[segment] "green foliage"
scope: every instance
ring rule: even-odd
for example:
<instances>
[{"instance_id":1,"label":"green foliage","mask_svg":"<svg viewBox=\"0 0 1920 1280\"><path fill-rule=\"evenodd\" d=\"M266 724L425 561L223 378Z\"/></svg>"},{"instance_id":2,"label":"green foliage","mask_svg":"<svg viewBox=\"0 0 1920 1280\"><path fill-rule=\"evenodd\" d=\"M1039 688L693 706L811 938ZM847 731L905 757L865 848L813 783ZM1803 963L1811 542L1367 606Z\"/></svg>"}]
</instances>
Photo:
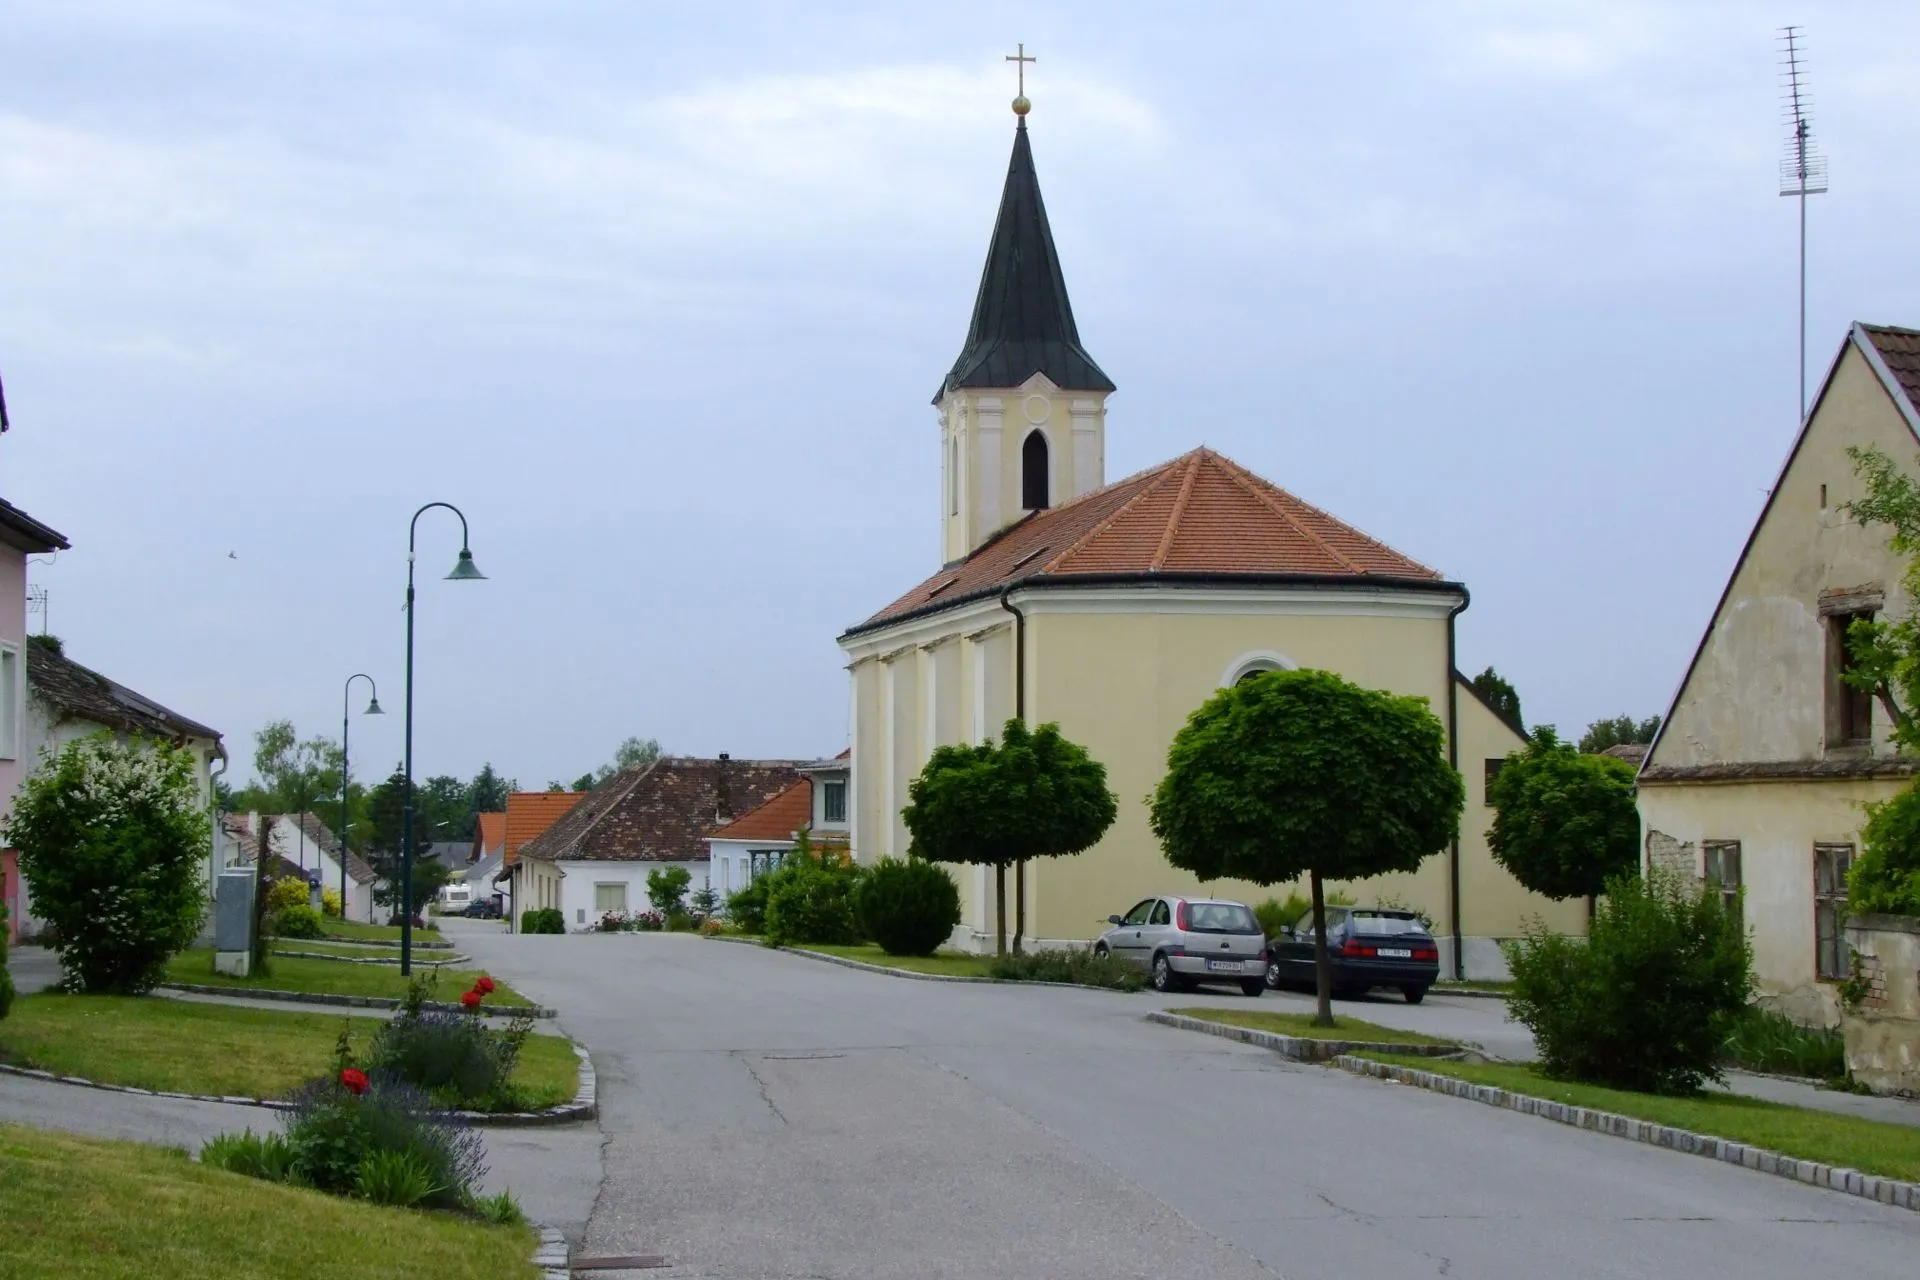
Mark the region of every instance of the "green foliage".
<instances>
[{"instance_id":1,"label":"green foliage","mask_svg":"<svg viewBox=\"0 0 1920 1280\"><path fill-rule=\"evenodd\" d=\"M1311 908L1311 900L1296 891L1290 891L1286 899L1269 898L1254 906L1253 910L1269 940L1281 936L1283 928L1296 925Z\"/></svg>"},{"instance_id":2,"label":"green foliage","mask_svg":"<svg viewBox=\"0 0 1920 1280\"><path fill-rule=\"evenodd\" d=\"M1117 815L1117 800L1107 786L1105 767L1048 722L1031 731L1021 719L1007 720L999 744L937 746L920 774L909 785L909 802L901 816L911 836L910 855L938 862L982 864L996 867L998 951L1004 952L1004 869L1033 858L1070 856L1093 846L1105 833Z\"/></svg>"},{"instance_id":3,"label":"green foliage","mask_svg":"<svg viewBox=\"0 0 1920 1280\"><path fill-rule=\"evenodd\" d=\"M929 956L945 942L962 917L958 889L951 876L937 865L916 858L904 862L885 858L862 875L853 901L860 929L889 955Z\"/></svg>"},{"instance_id":4,"label":"green foliage","mask_svg":"<svg viewBox=\"0 0 1920 1280\"><path fill-rule=\"evenodd\" d=\"M1850 686L1873 693L1889 716L1893 741L1910 752L1920 750L1920 732L1912 713L1920 694L1920 617L1912 604L1920 595L1920 486L1879 449L1851 447L1847 450L1866 495L1842 508L1863 525L1881 524L1890 527L1889 548L1908 560L1903 575L1904 594L1909 602L1906 612L1897 616L1855 620L1848 629L1847 642L1852 664L1845 677Z\"/></svg>"},{"instance_id":5,"label":"green foliage","mask_svg":"<svg viewBox=\"0 0 1920 1280\"><path fill-rule=\"evenodd\" d=\"M1614 757L1580 752L1558 740L1550 726L1541 727L1523 751L1510 755L1489 788L1489 799L1498 812L1487 837L1494 858L1526 888L1555 900L1598 895L1608 880L1638 865L1639 819L1635 803L1634 768Z\"/></svg>"},{"instance_id":6,"label":"green foliage","mask_svg":"<svg viewBox=\"0 0 1920 1280\"><path fill-rule=\"evenodd\" d=\"M293 875L271 881L266 898L266 908L271 914L293 907L307 907L310 901L310 890L307 883Z\"/></svg>"},{"instance_id":7,"label":"green foliage","mask_svg":"<svg viewBox=\"0 0 1920 1280\"><path fill-rule=\"evenodd\" d=\"M408 1208L421 1204L441 1190L433 1181L434 1174L417 1152L409 1150L375 1150L363 1157L355 1172L354 1194L373 1203Z\"/></svg>"},{"instance_id":8,"label":"green foliage","mask_svg":"<svg viewBox=\"0 0 1920 1280\"><path fill-rule=\"evenodd\" d=\"M369 1158L386 1151L411 1157L424 1171L432 1190L414 1202L425 1207L459 1209L470 1203L472 1190L484 1169L480 1136L448 1113L436 1110L425 1093L405 1082L374 1072L364 1093L351 1093L334 1077L314 1083L297 1095L286 1126L289 1180L338 1195L359 1194L361 1170Z\"/></svg>"},{"instance_id":9,"label":"green foliage","mask_svg":"<svg viewBox=\"0 0 1920 1280\"><path fill-rule=\"evenodd\" d=\"M249 1177L274 1182L288 1182L292 1172L292 1153L285 1138L278 1134L256 1135L249 1129L240 1134L223 1134L210 1139L201 1148L199 1159L205 1165Z\"/></svg>"},{"instance_id":10,"label":"green foliage","mask_svg":"<svg viewBox=\"0 0 1920 1280\"><path fill-rule=\"evenodd\" d=\"M526 911L522 917L521 930L522 934L564 934L566 929L562 912L557 908L547 908Z\"/></svg>"},{"instance_id":11,"label":"green foliage","mask_svg":"<svg viewBox=\"0 0 1920 1280\"><path fill-rule=\"evenodd\" d=\"M1493 667L1489 666L1469 682L1478 695L1503 719L1522 735L1526 734L1519 695L1511 683L1497 674Z\"/></svg>"},{"instance_id":12,"label":"green foliage","mask_svg":"<svg viewBox=\"0 0 1920 1280\"><path fill-rule=\"evenodd\" d=\"M0 904L0 1020L8 1015L15 997L15 987L6 966L7 952L7 929L8 913L4 904Z\"/></svg>"},{"instance_id":13,"label":"green foliage","mask_svg":"<svg viewBox=\"0 0 1920 1280\"><path fill-rule=\"evenodd\" d=\"M329 918L341 918L343 909L341 897L337 889L325 888L322 892L322 915Z\"/></svg>"},{"instance_id":14,"label":"green foliage","mask_svg":"<svg viewBox=\"0 0 1920 1280\"><path fill-rule=\"evenodd\" d=\"M727 915L734 927L744 933L757 935L764 933L769 887L769 876L763 874L752 879L746 885L730 894L726 901Z\"/></svg>"},{"instance_id":15,"label":"green foliage","mask_svg":"<svg viewBox=\"0 0 1920 1280\"><path fill-rule=\"evenodd\" d=\"M510 1226L524 1226L527 1221L524 1211L510 1191L503 1191L495 1195L480 1197L473 1202L473 1211L483 1220L497 1225Z\"/></svg>"},{"instance_id":16,"label":"green foliage","mask_svg":"<svg viewBox=\"0 0 1920 1280\"><path fill-rule=\"evenodd\" d=\"M1849 909L1858 914L1882 913L1920 917L1920 784L1911 784L1889 800L1867 806L1868 819L1862 831L1862 850L1850 869L1848 887Z\"/></svg>"},{"instance_id":17,"label":"green foliage","mask_svg":"<svg viewBox=\"0 0 1920 1280\"><path fill-rule=\"evenodd\" d=\"M720 894L709 881L703 883L702 887L691 894L688 900L694 914L703 918L714 914L720 904Z\"/></svg>"},{"instance_id":18,"label":"green foliage","mask_svg":"<svg viewBox=\"0 0 1920 1280\"><path fill-rule=\"evenodd\" d=\"M161 980L167 959L193 942L205 909L201 873L209 854L211 824L199 800L192 755L158 740L121 741L104 732L70 742L48 758L22 783L4 827L4 841L18 850L21 871L31 883L37 913L52 923L66 987L87 992L143 993Z\"/></svg>"},{"instance_id":19,"label":"green foliage","mask_svg":"<svg viewBox=\"0 0 1920 1280\"><path fill-rule=\"evenodd\" d=\"M487 1110L503 1109L511 1100L509 1082L531 1022L517 1018L503 1031L492 1030L481 1018L473 1014L424 1011L394 1018L380 1024L367 1051L367 1061L371 1069L388 1072L426 1091L437 1103L453 1107Z\"/></svg>"},{"instance_id":20,"label":"green foliage","mask_svg":"<svg viewBox=\"0 0 1920 1280\"><path fill-rule=\"evenodd\" d=\"M1600 753L1615 745L1650 744L1659 730L1662 718L1657 713L1637 722L1625 715L1596 720L1589 725L1577 746L1581 753Z\"/></svg>"},{"instance_id":21,"label":"green foliage","mask_svg":"<svg viewBox=\"0 0 1920 1280\"><path fill-rule=\"evenodd\" d=\"M1085 948L1065 948L995 956L989 966L989 976L1004 980L1054 982L1130 991L1140 990L1145 984L1145 974L1138 964L1108 955L1096 955Z\"/></svg>"},{"instance_id":22,"label":"green foliage","mask_svg":"<svg viewBox=\"0 0 1920 1280\"><path fill-rule=\"evenodd\" d=\"M691 882L691 874L685 867L669 866L651 869L646 879L648 900L654 909L663 913L670 913L681 909L686 892Z\"/></svg>"},{"instance_id":23,"label":"green foliage","mask_svg":"<svg viewBox=\"0 0 1920 1280\"><path fill-rule=\"evenodd\" d=\"M1843 1035L1839 1029L1805 1027L1781 1014L1750 1005L1723 1023L1721 1031L1723 1061L1746 1070L1828 1080L1845 1079L1848 1073Z\"/></svg>"},{"instance_id":24,"label":"green foliage","mask_svg":"<svg viewBox=\"0 0 1920 1280\"><path fill-rule=\"evenodd\" d=\"M1705 1079L1718 1078L1724 1028L1746 1008L1751 985L1751 953L1737 913L1726 910L1716 892L1690 893L1678 882L1658 873L1649 882L1628 874L1609 880L1585 942L1553 933L1538 923L1505 949L1514 978L1506 1001L1511 1016L1532 1030L1546 1075L1650 1093L1684 1094L1696 1091Z\"/></svg>"},{"instance_id":25,"label":"green foliage","mask_svg":"<svg viewBox=\"0 0 1920 1280\"><path fill-rule=\"evenodd\" d=\"M274 912L271 918L271 931L275 936L288 939L320 939L323 935L322 915L309 906L298 905L280 909Z\"/></svg>"},{"instance_id":26,"label":"green foliage","mask_svg":"<svg viewBox=\"0 0 1920 1280\"><path fill-rule=\"evenodd\" d=\"M662 923L663 929L668 932L688 932L694 928L694 921L692 916L686 911L677 908L666 913Z\"/></svg>"},{"instance_id":27,"label":"green foliage","mask_svg":"<svg viewBox=\"0 0 1920 1280\"><path fill-rule=\"evenodd\" d=\"M814 851L805 831L801 831L796 847L785 855L779 868L768 876L764 937L771 946L803 945L808 943L849 944L860 941L852 896L861 876L858 868L836 850Z\"/></svg>"}]
</instances>

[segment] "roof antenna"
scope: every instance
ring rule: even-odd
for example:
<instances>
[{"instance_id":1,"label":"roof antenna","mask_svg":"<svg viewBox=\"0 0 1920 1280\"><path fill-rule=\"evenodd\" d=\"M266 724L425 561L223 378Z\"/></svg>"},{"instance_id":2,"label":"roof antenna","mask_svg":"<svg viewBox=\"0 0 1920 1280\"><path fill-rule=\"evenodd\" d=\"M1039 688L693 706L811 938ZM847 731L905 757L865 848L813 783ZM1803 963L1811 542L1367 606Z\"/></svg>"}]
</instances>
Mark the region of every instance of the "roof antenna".
<instances>
[{"instance_id":1,"label":"roof antenna","mask_svg":"<svg viewBox=\"0 0 1920 1280\"><path fill-rule=\"evenodd\" d=\"M1806 260L1807 230L1806 197L1828 191L1827 161L1814 147L1809 116L1811 101L1806 84L1803 28L1791 25L1781 28L1782 55L1781 60L1783 117L1788 129L1784 156L1780 165L1780 196L1799 199L1799 321L1798 344L1799 385L1798 416L1803 422L1807 411L1806 380Z\"/></svg>"}]
</instances>

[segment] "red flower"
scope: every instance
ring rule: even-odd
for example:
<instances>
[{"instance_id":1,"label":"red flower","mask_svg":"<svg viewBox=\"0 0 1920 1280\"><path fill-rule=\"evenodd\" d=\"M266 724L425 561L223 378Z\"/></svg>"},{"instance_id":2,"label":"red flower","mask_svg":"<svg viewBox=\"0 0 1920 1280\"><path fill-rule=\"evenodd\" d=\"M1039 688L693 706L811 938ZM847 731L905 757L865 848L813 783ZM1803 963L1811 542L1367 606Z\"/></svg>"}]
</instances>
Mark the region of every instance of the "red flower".
<instances>
[{"instance_id":1,"label":"red flower","mask_svg":"<svg viewBox=\"0 0 1920 1280\"><path fill-rule=\"evenodd\" d=\"M475 984L474 990L484 996L492 994L496 990L496 985L490 977L483 974Z\"/></svg>"},{"instance_id":2,"label":"red flower","mask_svg":"<svg viewBox=\"0 0 1920 1280\"><path fill-rule=\"evenodd\" d=\"M340 1084L350 1092L357 1095L364 1094L369 1086L368 1078L364 1072L355 1068L346 1068L341 1071L339 1078Z\"/></svg>"},{"instance_id":3,"label":"red flower","mask_svg":"<svg viewBox=\"0 0 1920 1280\"><path fill-rule=\"evenodd\" d=\"M461 1004L469 1010L477 1009L483 1000L482 994L477 990L469 990L460 997Z\"/></svg>"}]
</instances>

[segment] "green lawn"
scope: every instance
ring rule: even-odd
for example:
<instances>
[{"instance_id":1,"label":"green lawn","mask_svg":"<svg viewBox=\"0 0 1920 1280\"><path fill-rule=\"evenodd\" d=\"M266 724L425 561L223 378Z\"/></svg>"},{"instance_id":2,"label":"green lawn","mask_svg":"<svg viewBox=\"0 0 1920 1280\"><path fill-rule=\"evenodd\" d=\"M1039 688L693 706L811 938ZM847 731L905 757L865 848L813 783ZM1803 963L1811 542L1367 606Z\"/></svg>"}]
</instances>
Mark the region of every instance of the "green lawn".
<instances>
[{"instance_id":1,"label":"green lawn","mask_svg":"<svg viewBox=\"0 0 1920 1280\"><path fill-rule=\"evenodd\" d=\"M167 981L244 990L249 988L358 996L404 998L407 984L396 966L346 965L327 960L273 957L268 974L237 978L214 973L211 948L196 948L176 955L167 966ZM439 982L434 998L452 1003L481 975L472 969L435 968L415 959L419 972L437 971ZM531 1003L502 982L486 1002L494 1006L522 1006Z\"/></svg>"},{"instance_id":2,"label":"green lawn","mask_svg":"<svg viewBox=\"0 0 1920 1280\"><path fill-rule=\"evenodd\" d=\"M1282 1035L1321 1040L1338 1040L1406 1045L1452 1045L1453 1041L1413 1032L1382 1026L1351 1017L1337 1017L1335 1027L1313 1026L1312 1015L1269 1012L1243 1008L1211 1007L1189 1007L1168 1010L1174 1014Z\"/></svg>"},{"instance_id":3,"label":"green lawn","mask_svg":"<svg viewBox=\"0 0 1920 1280\"><path fill-rule=\"evenodd\" d=\"M1920 1128L1878 1122L1739 1096L1714 1093L1688 1097L1665 1097L1547 1079L1527 1064L1467 1064L1381 1054L1364 1056L1581 1107L1607 1111L1836 1166L1906 1180L1920 1179Z\"/></svg>"},{"instance_id":4,"label":"green lawn","mask_svg":"<svg viewBox=\"0 0 1920 1280\"><path fill-rule=\"evenodd\" d=\"M322 1193L252 1180L192 1163L178 1150L78 1137L0 1123L0 1275L88 1280L334 1280L531 1280L538 1275L530 1260L535 1238L530 1229L486 1226L455 1217L379 1207Z\"/></svg>"},{"instance_id":5,"label":"green lawn","mask_svg":"<svg viewBox=\"0 0 1920 1280\"><path fill-rule=\"evenodd\" d=\"M10 1016L0 1023L0 1062L103 1082L167 1091L275 1098L326 1071L342 1026L350 1027L356 1049L363 1049L380 1023L371 1017L255 1009L154 997L123 997L38 994L17 998ZM528 1107L545 1107L571 1100L577 1088L577 1057L564 1037L535 1035L526 1040L514 1078Z\"/></svg>"},{"instance_id":6,"label":"green lawn","mask_svg":"<svg viewBox=\"0 0 1920 1280\"><path fill-rule=\"evenodd\" d=\"M274 938L271 943L274 951L306 952L336 956L346 959L400 959L399 946L381 946L331 941L288 938ZM447 953L439 949L417 951L424 958Z\"/></svg>"},{"instance_id":7,"label":"green lawn","mask_svg":"<svg viewBox=\"0 0 1920 1280\"><path fill-rule=\"evenodd\" d=\"M326 936L352 941L399 943L402 930L397 926L372 925L330 918L322 924ZM429 924L413 931L415 943L446 945L435 926Z\"/></svg>"},{"instance_id":8,"label":"green lawn","mask_svg":"<svg viewBox=\"0 0 1920 1280\"><path fill-rule=\"evenodd\" d=\"M804 944L796 949L819 952L880 966L945 976L987 977L991 958L942 950L929 957L890 956L875 944L844 945L822 944Z\"/></svg>"}]
</instances>

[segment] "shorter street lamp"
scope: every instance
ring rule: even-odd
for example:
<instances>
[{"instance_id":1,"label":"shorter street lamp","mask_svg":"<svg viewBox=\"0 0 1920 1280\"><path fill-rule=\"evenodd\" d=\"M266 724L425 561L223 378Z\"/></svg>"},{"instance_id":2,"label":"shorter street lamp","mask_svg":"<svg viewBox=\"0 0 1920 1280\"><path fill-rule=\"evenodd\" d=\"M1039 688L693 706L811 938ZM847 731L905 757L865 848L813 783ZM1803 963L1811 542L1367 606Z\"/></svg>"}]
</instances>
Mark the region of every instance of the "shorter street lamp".
<instances>
[{"instance_id":1,"label":"shorter street lamp","mask_svg":"<svg viewBox=\"0 0 1920 1280\"><path fill-rule=\"evenodd\" d=\"M349 796L349 739L350 719L348 703L351 686L356 679L368 679L371 699L363 714L370 715L385 714L377 701L377 688L372 677L364 673L356 673L346 679L343 689L342 770L340 796L340 820L339 829L340 853L340 892L342 919L347 920L347 871Z\"/></svg>"}]
</instances>

